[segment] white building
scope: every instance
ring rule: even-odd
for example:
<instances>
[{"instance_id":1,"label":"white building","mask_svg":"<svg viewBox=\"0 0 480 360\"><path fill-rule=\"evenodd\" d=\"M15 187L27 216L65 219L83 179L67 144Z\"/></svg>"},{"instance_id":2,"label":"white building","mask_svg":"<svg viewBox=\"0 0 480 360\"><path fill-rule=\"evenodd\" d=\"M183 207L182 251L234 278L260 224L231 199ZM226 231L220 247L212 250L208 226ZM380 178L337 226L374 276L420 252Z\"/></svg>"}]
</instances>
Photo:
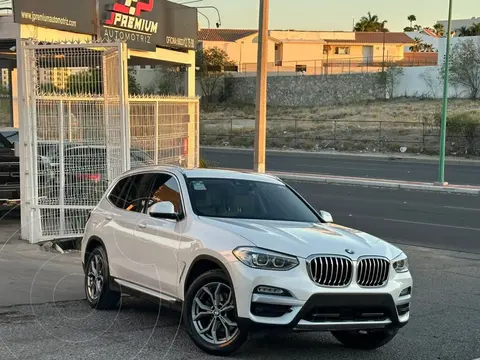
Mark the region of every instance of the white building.
<instances>
[{"instance_id":1,"label":"white building","mask_svg":"<svg viewBox=\"0 0 480 360\"><path fill-rule=\"evenodd\" d=\"M469 19L464 19L452 20L452 31L458 30L459 29L463 27L469 28L470 27L474 24L480 23L480 17L473 17ZM446 20L441 20L436 22L439 23L443 25L445 30L447 29L448 25L448 21ZM458 36L458 33L454 36Z\"/></svg>"}]
</instances>

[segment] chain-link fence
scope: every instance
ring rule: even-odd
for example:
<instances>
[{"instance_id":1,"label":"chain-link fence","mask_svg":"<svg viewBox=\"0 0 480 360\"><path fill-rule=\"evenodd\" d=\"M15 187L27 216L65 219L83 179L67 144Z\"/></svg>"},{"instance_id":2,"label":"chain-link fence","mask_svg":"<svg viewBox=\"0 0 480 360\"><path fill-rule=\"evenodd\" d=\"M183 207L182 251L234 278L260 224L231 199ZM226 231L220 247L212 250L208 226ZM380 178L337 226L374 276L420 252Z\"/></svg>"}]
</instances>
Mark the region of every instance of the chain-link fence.
<instances>
[{"instance_id":1,"label":"chain-link fence","mask_svg":"<svg viewBox=\"0 0 480 360\"><path fill-rule=\"evenodd\" d=\"M192 166L198 164L198 148L194 140L198 135L194 133L198 127L198 100L181 97L171 98L143 96L128 97L128 71L124 66L125 44L112 43L40 45L35 43L26 43L22 59L25 63L27 108L23 114L25 120L20 129L26 145L21 154L25 179L22 195L24 209L22 216L28 217L28 240L35 242L59 238L77 237L82 235L87 214L98 202L111 182L119 175L128 169L157 164Z\"/></svg>"},{"instance_id":2,"label":"chain-link fence","mask_svg":"<svg viewBox=\"0 0 480 360\"><path fill-rule=\"evenodd\" d=\"M278 149L298 149L312 151L316 151L324 149L344 151L389 152L400 152L432 154L438 154L440 131L438 125L433 121L379 121L323 120L275 119L269 118L267 122L267 147ZM201 146L216 146L253 147L255 131L255 119L206 119L201 121ZM454 155L465 154L480 155L480 125L470 132L450 132L447 139L447 153Z\"/></svg>"}]
</instances>

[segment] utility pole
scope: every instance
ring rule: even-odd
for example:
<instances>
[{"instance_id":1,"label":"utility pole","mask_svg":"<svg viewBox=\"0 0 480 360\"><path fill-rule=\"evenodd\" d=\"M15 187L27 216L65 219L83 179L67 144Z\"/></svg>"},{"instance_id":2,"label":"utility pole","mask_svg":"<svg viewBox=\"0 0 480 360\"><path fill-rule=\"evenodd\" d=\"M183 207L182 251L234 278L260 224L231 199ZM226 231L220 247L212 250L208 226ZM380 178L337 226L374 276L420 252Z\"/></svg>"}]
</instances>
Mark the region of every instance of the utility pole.
<instances>
[{"instance_id":1,"label":"utility pole","mask_svg":"<svg viewBox=\"0 0 480 360\"><path fill-rule=\"evenodd\" d=\"M446 50L444 70L444 84L443 95L442 110L441 123L440 146L439 166L438 173L438 178L437 185L447 185L444 178L445 162L446 133L447 114L448 92L449 61L450 47L451 32L452 24L452 1L454 0L449 0L449 6L448 23L446 37Z\"/></svg>"},{"instance_id":2,"label":"utility pole","mask_svg":"<svg viewBox=\"0 0 480 360\"><path fill-rule=\"evenodd\" d=\"M269 8L269 0L260 0L259 23L258 48L257 65L256 105L256 126L254 150L254 171L261 173L265 173L266 145L266 135L267 97L267 77L268 55L268 30Z\"/></svg>"}]
</instances>

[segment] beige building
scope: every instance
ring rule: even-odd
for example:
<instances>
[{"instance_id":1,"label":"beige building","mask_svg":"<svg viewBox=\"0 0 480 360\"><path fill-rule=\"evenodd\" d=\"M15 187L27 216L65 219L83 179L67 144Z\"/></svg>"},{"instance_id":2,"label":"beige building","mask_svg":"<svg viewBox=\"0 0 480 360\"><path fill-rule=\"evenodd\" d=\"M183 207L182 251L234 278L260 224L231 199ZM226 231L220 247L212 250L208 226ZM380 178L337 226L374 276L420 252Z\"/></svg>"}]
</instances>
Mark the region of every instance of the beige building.
<instances>
[{"instance_id":1,"label":"beige building","mask_svg":"<svg viewBox=\"0 0 480 360\"><path fill-rule=\"evenodd\" d=\"M40 69L39 74L39 82L42 84L51 84L57 88L61 89L65 89L68 83L69 78L72 73L72 69L68 68L50 68L46 69Z\"/></svg>"},{"instance_id":2,"label":"beige building","mask_svg":"<svg viewBox=\"0 0 480 360\"><path fill-rule=\"evenodd\" d=\"M404 33L384 32L338 32L316 31L278 30L270 30L269 35L269 45L268 60L270 72L317 74L354 72L377 71L383 61L403 62L404 58L404 47L413 44L413 40ZM227 52L229 58L237 63L239 67L239 72L246 73L252 73L256 71L258 36L257 30L203 29L199 32L200 46L205 49L217 47Z\"/></svg>"}]
</instances>

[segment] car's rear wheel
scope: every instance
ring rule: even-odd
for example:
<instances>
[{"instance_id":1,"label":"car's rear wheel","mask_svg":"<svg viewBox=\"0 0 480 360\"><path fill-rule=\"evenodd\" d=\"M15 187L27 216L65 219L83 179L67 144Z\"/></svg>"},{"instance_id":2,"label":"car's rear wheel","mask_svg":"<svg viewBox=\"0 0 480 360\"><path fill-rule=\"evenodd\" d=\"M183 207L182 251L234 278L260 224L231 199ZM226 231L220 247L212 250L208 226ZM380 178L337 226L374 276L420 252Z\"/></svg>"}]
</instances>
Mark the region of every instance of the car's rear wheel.
<instances>
[{"instance_id":1,"label":"car's rear wheel","mask_svg":"<svg viewBox=\"0 0 480 360\"><path fill-rule=\"evenodd\" d=\"M110 289L110 278L106 250L102 247L96 247L90 254L86 263L85 282L85 292L87 300L91 306L97 309L110 309L115 308L120 298L121 294Z\"/></svg>"},{"instance_id":2,"label":"car's rear wheel","mask_svg":"<svg viewBox=\"0 0 480 360\"><path fill-rule=\"evenodd\" d=\"M220 270L212 270L195 279L187 291L185 299L183 318L187 331L194 342L199 348L208 353L214 355L227 355L233 352L242 346L246 341L248 337L248 332L240 328L237 322L237 317L235 296L233 287L225 274Z\"/></svg>"},{"instance_id":3,"label":"car's rear wheel","mask_svg":"<svg viewBox=\"0 0 480 360\"><path fill-rule=\"evenodd\" d=\"M332 332L332 335L345 346L350 348L366 350L372 350L383 346L390 342L396 335L399 329L391 328L380 330L375 330L367 331L369 330L355 331L336 331Z\"/></svg>"}]
</instances>

